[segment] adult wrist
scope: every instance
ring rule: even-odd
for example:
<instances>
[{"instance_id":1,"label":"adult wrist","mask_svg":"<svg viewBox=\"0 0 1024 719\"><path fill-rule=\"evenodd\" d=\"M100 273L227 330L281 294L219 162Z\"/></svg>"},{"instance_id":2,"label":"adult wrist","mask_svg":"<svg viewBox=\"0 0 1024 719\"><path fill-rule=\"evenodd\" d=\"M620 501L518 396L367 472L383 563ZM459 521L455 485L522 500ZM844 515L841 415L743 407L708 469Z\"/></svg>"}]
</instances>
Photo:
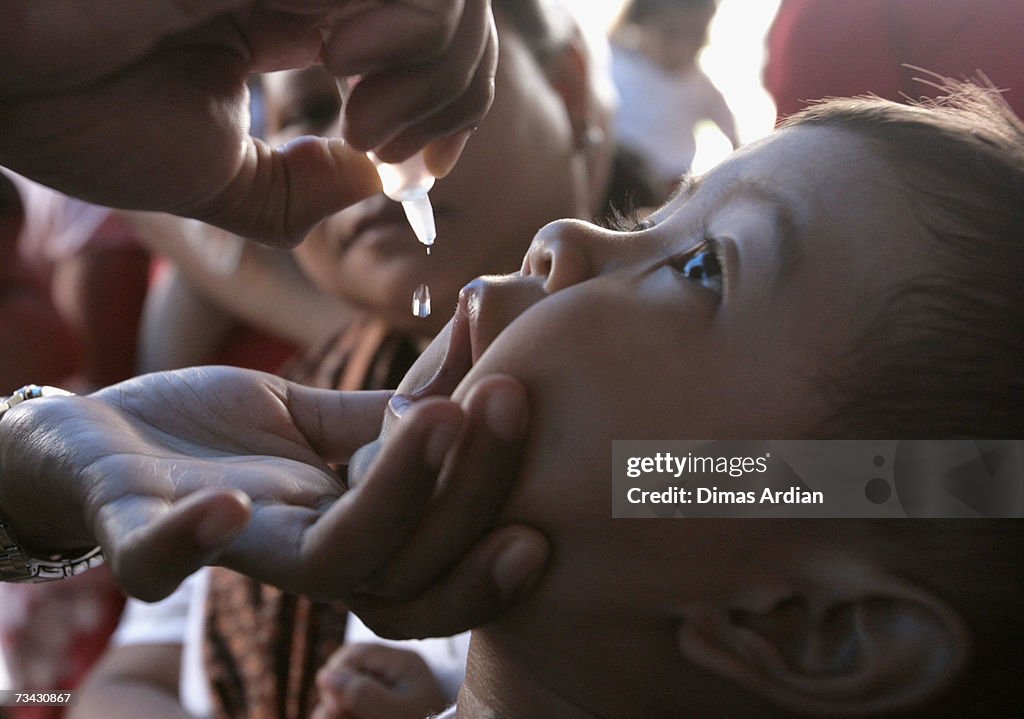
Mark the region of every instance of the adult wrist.
<instances>
[{"instance_id":1,"label":"adult wrist","mask_svg":"<svg viewBox=\"0 0 1024 719\"><path fill-rule=\"evenodd\" d=\"M59 554L39 556L29 552L18 540L9 520L4 514L4 508L0 505L0 581L11 582L39 582L65 578L81 573L102 563L103 559L100 548L96 546L69 557ZM74 393L48 386L26 385L0 401L0 423L11 408L31 399L56 396L69 396ZM0 482L11 481L0 470Z\"/></svg>"}]
</instances>

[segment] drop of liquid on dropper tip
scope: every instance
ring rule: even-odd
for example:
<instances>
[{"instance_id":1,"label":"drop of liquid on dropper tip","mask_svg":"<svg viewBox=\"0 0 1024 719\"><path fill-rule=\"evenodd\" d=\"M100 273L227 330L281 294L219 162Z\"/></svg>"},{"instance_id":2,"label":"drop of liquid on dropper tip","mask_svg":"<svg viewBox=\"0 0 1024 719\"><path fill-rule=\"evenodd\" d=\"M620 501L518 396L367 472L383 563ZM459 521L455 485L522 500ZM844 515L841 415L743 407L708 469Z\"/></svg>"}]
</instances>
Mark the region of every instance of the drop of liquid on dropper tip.
<instances>
[{"instance_id":1,"label":"drop of liquid on dropper tip","mask_svg":"<svg viewBox=\"0 0 1024 719\"><path fill-rule=\"evenodd\" d=\"M430 316L431 312L431 304L429 288L426 284L420 284L414 293L412 301L412 312L415 317L422 318L426 318Z\"/></svg>"}]
</instances>

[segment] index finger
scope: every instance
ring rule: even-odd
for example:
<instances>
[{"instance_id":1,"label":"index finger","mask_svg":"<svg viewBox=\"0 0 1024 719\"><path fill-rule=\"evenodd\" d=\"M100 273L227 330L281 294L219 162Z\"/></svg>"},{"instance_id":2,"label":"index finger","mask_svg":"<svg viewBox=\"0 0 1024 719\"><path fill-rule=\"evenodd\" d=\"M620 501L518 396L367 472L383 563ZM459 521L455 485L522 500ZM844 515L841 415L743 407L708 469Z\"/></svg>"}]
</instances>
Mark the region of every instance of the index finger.
<instances>
[{"instance_id":1,"label":"index finger","mask_svg":"<svg viewBox=\"0 0 1024 719\"><path fill-rule=\"evenodd\" d=\"M471 549L493 523L517 478L523 438L525 433L526 401L525 388L510 376L495 375L484 379L474 386L466 400L466 428L445 469L444 478L430 511L420 523L412 540L406 543L368 583L360 587L360 592L386 597L409 597L423 591Z\"/></svg>"},{"instance_id":2,"label":"index finger","mask_svg":"<svg viewBox=\"0 0 1024 719\"><path fill-rule=\"evenodd\" d=\"M409 66L431 61L447 50L460 24L466 0L402 0L398 2L369 6L358 13L353 13L331 28L325 40L324 63L330 71L339 76L356 76L398 66ZM476 3L485 4L483 0L467 0Z\"/></svg>"},{"instance_id":3,"label":"index finger","mask_svg":"<svg viewBox=\"0 0 1024 719\"><path fill-rule=\"evenodd\" d=\"M126 592L145 601L155 601L168 595L189 575L215 558L232 537L242 531L249 518L250 504L248 497L236 490L226 489L199 490L172 504L153 497L126 498L105 507L97 530L98 538L111 569Z\"/></svg>"},{"instance_id":4,"label":"index finger","mask_svg":"<svg viewBox=\"0 0 1024 719\"><path fill-rule=\"evenodd\" d=\"M447 451L456 441L462 421L461 411L454 403L439 400L423 403L408 425L404 425L389 438L385 445L397 451L382 452L370 470L364 483L343 496L320 522L306 533L303 550L304 560L338 567L341 574L351 580L345 582L348 589L353 588L385 563L406 541L419 524L424 510L432 495L441 464Z\"/></svg>"}]
</instances>

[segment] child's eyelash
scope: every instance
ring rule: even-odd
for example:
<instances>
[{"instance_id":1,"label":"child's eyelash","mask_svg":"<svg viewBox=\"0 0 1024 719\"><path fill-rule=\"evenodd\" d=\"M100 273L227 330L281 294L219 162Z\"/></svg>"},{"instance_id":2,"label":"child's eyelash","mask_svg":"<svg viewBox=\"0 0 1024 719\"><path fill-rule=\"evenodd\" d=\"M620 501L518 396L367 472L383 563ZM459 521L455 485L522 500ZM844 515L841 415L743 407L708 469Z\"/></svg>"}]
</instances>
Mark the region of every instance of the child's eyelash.
<instances>
[{"instance_id":1,"label":"child's eyelash","mask_svg":"<svg viewBox=\"0 0 1024 719\"><path fill-rule=\"evenodd\" d=\"M697 242L689 249L672 258L669 265L681 272L690 259L703 252L712 252L721 266L722 260L722 256L721 245L711 232L707 224L702 221L699 231Z\"/></svg>"},{"instance_id":2,"label":"child's eyelash","mask_svg":"<svg viewBox=\"0 0 1024 719\"><path fill-rule=\"evenodd\" d=\"M654 223L649 220L640 218L637 208L629 208L623 211L613 207L599 222L598 225L610 231L628 233L639 232L651 228Z\"/></svg>"}]
</instances>

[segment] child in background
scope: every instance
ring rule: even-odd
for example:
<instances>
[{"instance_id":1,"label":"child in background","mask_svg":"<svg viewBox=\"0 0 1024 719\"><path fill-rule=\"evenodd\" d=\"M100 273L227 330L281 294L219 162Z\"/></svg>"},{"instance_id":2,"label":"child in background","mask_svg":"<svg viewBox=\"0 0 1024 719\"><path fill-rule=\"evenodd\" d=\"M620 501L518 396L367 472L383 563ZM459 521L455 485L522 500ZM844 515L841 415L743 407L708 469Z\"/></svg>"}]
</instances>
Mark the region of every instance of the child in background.
<instances>
[{"instance_id":1,"label":"child in background","mask_svg":"<svg viewBox=\"0 0 1024 719\"><path fill-rule=\"evenodd\" d=\"M523 381L531 399L531 425L519 484L504 512L505 521L535 525L552 540L554 563L524 602L473 634L467 674L458 702L457 717L536 717L1017 716L1023 698L1018 673L1024 662L1020 521L615 520L608 489L612 440L647 438L940 438L1024 436L1024 145L1024 126L995 93L963 85L938 107L911 107L874 99L832 101L800 114L771 136L742 149L636 226L610 230L571 220L549 224L537 235L518 275L477 279L463 290L453 321L398 388L415 403L462 399L479 378L505 373ZM403 420L393 410L384 433Z\"/></svg>"},{"instance_id":2,"label":"child in background","mask_svg":"<svg viewBox=\"0 0 1024 719\"><path fill-rule=\"evenodd\" d=\"M629 0L624 6L611 32L613 77L621 99L616 119L617 140L645 163L651 179L662 191L661 202L689 169L696 150L695 131L700 121L709 120L717 126L735 148L739 143L733 116L721 93L698 65L698 53L706 45L708 27L716 11L716 0Z\"/></svg>"}]
</instances>

